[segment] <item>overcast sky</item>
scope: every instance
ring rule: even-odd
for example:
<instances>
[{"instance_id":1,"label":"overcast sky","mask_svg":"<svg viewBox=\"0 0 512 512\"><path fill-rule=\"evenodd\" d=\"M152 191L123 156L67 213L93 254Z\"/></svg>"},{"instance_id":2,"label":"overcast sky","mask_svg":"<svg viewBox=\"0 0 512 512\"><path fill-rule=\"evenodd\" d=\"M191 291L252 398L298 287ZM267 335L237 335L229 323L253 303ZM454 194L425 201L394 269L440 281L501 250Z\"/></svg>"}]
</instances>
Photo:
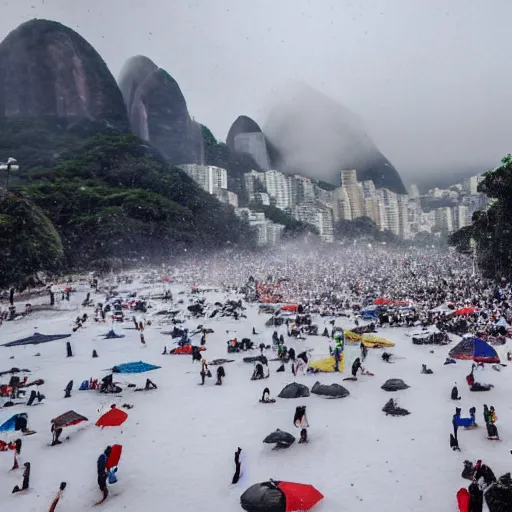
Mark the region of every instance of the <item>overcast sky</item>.
<instances>
[{"instance_id":1,"label":"overcast sky","mask_svg":"<svg viewBox=\"0 0 512 512\"><path fill-rule=\"evenodd\" d=\"M512 151L512 39L509 34L512 18L512 0L145 0L0 0L0 34L2 38L20 23L35 17L57 20L76 30L90 42L104 58L116 78L125 60L134 54L145 54L170 73L178 82L187 100L191 115L211 128L216 136L224 140L230 125L238 115L245 114L264 124L273 93L289 79L301 80L341 102L360 116L377 145L409 183L419 173L433 173L466 167L477 168L497 164L502 155Z\"/></svg>"}]
</instances>

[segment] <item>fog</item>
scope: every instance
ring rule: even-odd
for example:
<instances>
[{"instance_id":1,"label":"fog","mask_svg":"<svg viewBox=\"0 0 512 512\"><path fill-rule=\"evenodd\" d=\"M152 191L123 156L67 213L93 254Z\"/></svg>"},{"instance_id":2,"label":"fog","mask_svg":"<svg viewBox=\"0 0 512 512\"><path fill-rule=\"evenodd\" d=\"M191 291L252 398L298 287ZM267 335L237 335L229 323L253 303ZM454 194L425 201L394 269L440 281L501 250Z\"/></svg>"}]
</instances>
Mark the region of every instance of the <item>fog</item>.
<instances>
[{"instance_id":1,"label":"fog","mask_svg":"<svg viewBox=\"0 0 512 512\"><path fill-rule=\"evenodd\" d=\"M78 31L99 51L116 77L126 59L136 54L144 54L170 73L180 84L192 115L210 128L218 138L225 139L230 124L241 114L246 114L264 126L277 92L290 79L305 83L345 106L360 118L372 140L408 183L432 176L446 176L457 171L484 169L495 165L512 147L512 91L509 26L512 19L512 2L508 0L386 0L172 0L153 0L147 3L131 0L4 0L0 13L0 37L22 22L35 17L58 20Z\"/></svg>"}]
</instances>

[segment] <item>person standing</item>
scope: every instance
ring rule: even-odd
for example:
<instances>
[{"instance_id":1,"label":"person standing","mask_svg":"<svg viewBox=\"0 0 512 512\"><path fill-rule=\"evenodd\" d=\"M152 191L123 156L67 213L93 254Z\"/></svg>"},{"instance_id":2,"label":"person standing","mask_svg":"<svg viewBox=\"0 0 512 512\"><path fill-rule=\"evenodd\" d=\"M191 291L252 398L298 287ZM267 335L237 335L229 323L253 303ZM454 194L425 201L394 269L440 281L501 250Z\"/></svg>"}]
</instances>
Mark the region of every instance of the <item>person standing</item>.
<instances>
[{"instance_id":1,"label":"person standing","mask_svg":"<svg viewBox=\"0 0 512 512\"><path fill-rule=\"evenodd\" d=\"M23 479L22 487L21 489L16 485L13 489L12 493L16 493L18 492L27 490L29 488L30 474L31 466L30 462L26 462L24 465L25 469L24 468Z\"/></svg>"},{"instance_id":2,"label":"person standing","mask_svg":"<svg viewBox=\"0 0 512 512\"><path fill-rule=\"evenodd\" d=\"M235 471L234 475L232 479L232 484L236 484L239 480L241 475L241 466L240 455L242 450L239 446L237 450L235 453L234 459L235 465Z\"/></svg>"},{"instance_id":3,"label":"person standing","mask_svg":"<svg viewBox=\"0 0 512 512\"><path fill-rule=\"evenodd\" d=\"M105 450L99 457L97 461L97 479L98 485L103 494L102 502L106 500L108 496L107 479L108 475L107 466L108 457L109 457L112 449L110 445Z\"/></svg>"},{"instance_id":4,"label":"person standing","mask_svg":"<svg viewBox=\"0 0 512 512\"><path fill-rule=\"evenodd\" d=\"M50 507L49 512L55 512L56 508L56 507L62 496L63 492L66 487L66 482L61 482L59 489L59 490Z\"/></svg>"}]
</instances>

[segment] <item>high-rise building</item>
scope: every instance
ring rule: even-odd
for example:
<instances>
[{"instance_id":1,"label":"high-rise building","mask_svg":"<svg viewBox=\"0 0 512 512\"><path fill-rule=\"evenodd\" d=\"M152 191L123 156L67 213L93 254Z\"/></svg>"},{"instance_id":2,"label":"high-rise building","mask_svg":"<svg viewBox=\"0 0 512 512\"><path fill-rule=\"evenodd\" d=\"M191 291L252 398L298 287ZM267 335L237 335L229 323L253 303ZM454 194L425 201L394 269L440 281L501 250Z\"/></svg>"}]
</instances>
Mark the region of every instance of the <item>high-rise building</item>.
<instances>
[{"instance_id":1,"label":"high-rise building","mask_svg":"<svg viewBox=\"0 0 512 512\"><path fill-rule=\"evenodd\" d=\"M447 207L439 208L434 210L435 214L435 228L442 233L447 234L453 232L453 223L452 212L451 208Z\"/></svg>"},{"instance_id":2,"label":"high-rise building","mask_svg":"<svg viewBox=\"0 0 512 512\"><path fill-rule=\"evenodd\" d=\"M465 192L469 195L476 195L478 192L477 188L480 180L479 181L480 176L472 176L464 181L463 186Z\"/></svg>"},{"instance_id":3,"label":"high-rise building","mask_svg":"<svg viewBox=\"0 0 512 512\"><path fill-rule=\"evenodd\" d=\"M351 215L353 219L363 216L363 195L362 190L357 181L357 175L356 170L341 170L341 186L346 189L351 209Z\"/></svg>"},{"instance_id":4,"label":"high-rise building","mask_svg":"<svg viewBox=\"0 0 512 512\"><path fill-rule=\"evenodd\" d=\"M363 214L371 219L375 222L377 217L376 210L376 203L377 195L375 186L372 180L368 180L361 183L363 195Z\"/></svg>"},{"instance_id":5,"label":"high-rise building","mask_svg":"<svg viewBox=\"0 0 512 512\"><path fill-rule=\"evenodd\" d=\"M416 199L420 197L418 186L414 184L413 183L410 187L410 195L411 199Z\"/></svg>"},{"instance_id":6,"label":"high-rise building","mask_svg":"<svg viewBox=\"0 0 512 512\"><path fill-rule=\"evenodd\" d=\"M269 206L270 204L270 198L268 194L259 192L256 192L249 194L249 199L252 203L252 201L261 203L262 205Z\"/></svg>"},{"instance_id":7,"label":"high-rise building","mask_svg":"<svg viewBox=\"0 0 512 512\"><path fill-rule=\"evenodd\" d=\"M453 208L452 214L453 222L453 229L458 230L469 225L470 221L469 214L469 210L468 206L462 205L458 205Z\"/></svg>"},{"instance_id":8,"label":"high-rise building","mask_svg":"<svg viewBox=\"0 0 512 512\"><path fill-rule=\"evenodd\" d=\"M346 188L338 187L332 192L333 198L332 202L333 204L333 209L334 221L338 222L341 220L352 220L352 214L348 194Z\"/></svg>"},{"instance_id":9,"label":"high-rise building","mask_svg":"<svg viewBox=\"0 0 512 512\"><path fill-rule=\"evenodd\" d=\"M399 236L403 239L409 239L411 235L410 231L409 214L409 195L397 195L398 214L399 226Z\"/></svg>"},{"instance_id":10,"label":"high-rise building","mask_svg":"<svg viewBox=\"0 0 512 512\"><path fill-rule=\"evenodd\" d=\"M317 201L311 202L304 202L294 206L292 209L292 213L295 218L300 221L315 226L319 233L321 239L325 242L332 243L334 240L333 217L332 209L328 207L328 206Z\"/></svg>"},{"instance_id":11,"label":"high-rise building","mask_svg":"<svg viewBox=\"0 0 512 512\"><path fill-rule=\"evenodd\" d=\"M195 164L184 164L177 166L182 170L188 174L200 187L211 194L219 194L221 190L227 190L227 170L216 166Z\"/></svg>"},{"instance_id":12,"label":"high-rise building","mask_svg":"<svg viewBox=\"0 0 512 512\"><path fill-rule=\"evenodd\" d=\"M397 194L387 189L378 190L383 198L387 221L387 228L396 235L399 236L400 234L400 230L399 209L398 205Z\"/></svg>"},{"instance_id":13,"label":"high-rise building","mask_svg":"<svg viewBox=\"0 0 512 512\"><path fill-rule=\"evenodd\" d=\"M281 172L274 170L265 171L265 183L268 194L275 202L276 208L285 209L291 206L291 196L289 184L286 176Z\"/></svg>"},{"instance_id":14,"label":"high-rise building","mask_svg":"<svg viewBox=\"0 0 512 512\"><path fill-rule=\"evenodd\" d=\"M265 174L254 170L250 172L244 174L244 179L247 192L250 195L255 193L265 191Z\"/></svg>"}]
</instances>

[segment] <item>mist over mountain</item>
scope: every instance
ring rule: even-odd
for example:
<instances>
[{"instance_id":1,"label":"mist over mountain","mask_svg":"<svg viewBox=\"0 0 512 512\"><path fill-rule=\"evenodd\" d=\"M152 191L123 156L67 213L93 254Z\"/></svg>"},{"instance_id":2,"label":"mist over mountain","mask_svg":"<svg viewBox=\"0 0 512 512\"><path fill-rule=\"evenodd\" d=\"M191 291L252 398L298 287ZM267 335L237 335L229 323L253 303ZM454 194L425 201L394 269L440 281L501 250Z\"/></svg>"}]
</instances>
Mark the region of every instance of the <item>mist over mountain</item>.
<instances>
[{"instance_id":1,"label":"mist over mountain","mask_svg":"<svg viewBox=\"0 0 512 512\"><path fill-rule=\"evenodd\" d=\"M315 89L302 84L292 84L276 96L263 129L270 142L272 165L286 173L297 173L336 185L340 185L340 169L357 169L359 181L372 180L376 187L387 188L398 193L405 193L405 188L398 172L385 156L377 148L367 133L361 120L349 110Z\"/></svg>"}]
</instances>

